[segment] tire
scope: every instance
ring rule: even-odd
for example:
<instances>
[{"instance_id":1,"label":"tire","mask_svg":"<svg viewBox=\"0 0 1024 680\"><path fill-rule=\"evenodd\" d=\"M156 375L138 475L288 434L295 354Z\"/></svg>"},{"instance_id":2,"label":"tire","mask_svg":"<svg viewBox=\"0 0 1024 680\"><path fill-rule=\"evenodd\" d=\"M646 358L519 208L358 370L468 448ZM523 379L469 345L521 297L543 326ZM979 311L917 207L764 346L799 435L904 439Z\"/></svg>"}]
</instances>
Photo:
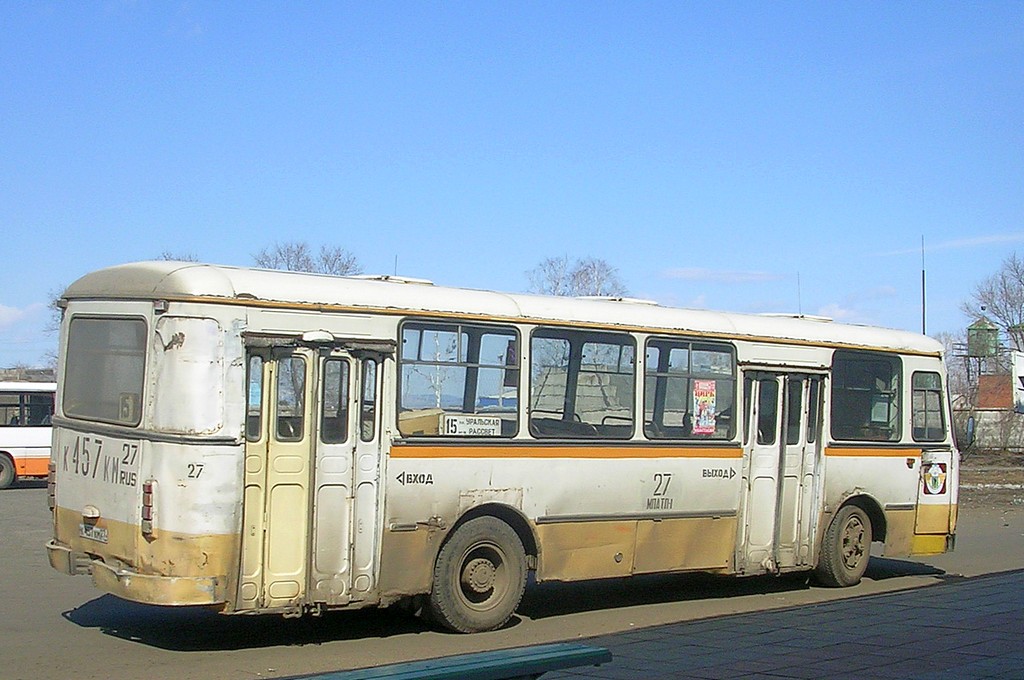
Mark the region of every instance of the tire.
<instances>
[{"instance_id":1,"label":"tire","mask_svg":"<svg viewBox=\"0 0 1024 680\"><path fill-rule=\"evenodd\" d=\"M5 453L0 453L0 489L5 489L9 487L16 481L17 477L15 467L13 461Z\"/></svg>"},{"instance_id":2,"label":"tire","mask_svg":"<svg viewBox=\"0 0 1024 680\"><path fill-rule=\"evenodd\" d=\"M815 572L818 582L822 585L830 587L849 587L859 583L868 565L872 537L871 524L865 512L857 506L847 505L842 508L832 521L824 535Z\"/></svg>"},{"instance_id":3,"label":"tire","mask_svg":"<svg viewBox=\"0 0 1024 680\"><path fill-rule=\"evenodd\" d=\"M518 606L524 592L527 572L525 552L521 540L509 525L494 517L485 516L473 519L458 527L441 548L435 564L429 606L431 619L449 630L466 633L494 630L505 624Z\"/></svg>"}]
</instances>

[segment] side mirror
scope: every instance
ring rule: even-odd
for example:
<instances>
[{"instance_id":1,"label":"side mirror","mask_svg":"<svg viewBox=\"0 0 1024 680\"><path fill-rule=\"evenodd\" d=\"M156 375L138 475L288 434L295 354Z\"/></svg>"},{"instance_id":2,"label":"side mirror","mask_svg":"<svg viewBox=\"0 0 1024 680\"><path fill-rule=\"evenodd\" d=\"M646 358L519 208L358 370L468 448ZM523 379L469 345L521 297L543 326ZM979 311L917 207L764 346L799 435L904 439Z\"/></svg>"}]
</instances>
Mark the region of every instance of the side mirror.
<instances>
[{"instance_id":1,"label":"side mirror","mask_svg":"<svg viewBox=\"0 0 1024 680\"><path fill-rule=\"evenodd\" d=\"M973 415L968 417L966 428L966 446L969 447L974 445L976 433L976 425L975 418Z\"/></svg>"}]
</instances>

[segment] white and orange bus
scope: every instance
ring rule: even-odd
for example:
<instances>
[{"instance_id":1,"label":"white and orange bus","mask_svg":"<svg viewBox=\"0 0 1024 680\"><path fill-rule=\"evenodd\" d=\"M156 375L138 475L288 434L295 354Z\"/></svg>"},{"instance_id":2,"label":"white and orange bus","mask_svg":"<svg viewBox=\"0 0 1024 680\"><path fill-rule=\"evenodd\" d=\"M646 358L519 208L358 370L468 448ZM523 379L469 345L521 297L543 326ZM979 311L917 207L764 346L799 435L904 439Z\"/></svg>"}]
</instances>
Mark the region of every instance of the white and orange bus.
<instances>
[{"instance_id":1,"label":"white and orange bus","mask_svg":"<svg viewBox=\"0 0 1024 680\"><path fill-rule=\"evenodd\" d=\"M8 488L19 479L35 477L46 478L51 449L51 419L53 414L56 384L52 382L42 382L0 381L0 489Z\"/></svg>"},{"instance_id":2,"label":"white and orange bus","mask_svg":"<svg viewBox=\"0 0 1024 680\"><path fill-rule=\"evenodd\" d=\"M126 599L164 605L208 605L227 613L301 613L412 602L449 629L468 632L499 628L513 615L531 570L538 581L607 578L659 572L700 571L739 575L812 571L825 586L858 583L873 549L892 557L951 550L956 528L959 455L953 443L941 344L913 333L800 318L673 309L633 300L557 298L449 288L397 278L344 278L186 263L148 262L103 269L79 279L64 292L52 474L53 540L47 545L52 566L65 573L90 573L97 587Z\"/></svg>"}]
</instances>

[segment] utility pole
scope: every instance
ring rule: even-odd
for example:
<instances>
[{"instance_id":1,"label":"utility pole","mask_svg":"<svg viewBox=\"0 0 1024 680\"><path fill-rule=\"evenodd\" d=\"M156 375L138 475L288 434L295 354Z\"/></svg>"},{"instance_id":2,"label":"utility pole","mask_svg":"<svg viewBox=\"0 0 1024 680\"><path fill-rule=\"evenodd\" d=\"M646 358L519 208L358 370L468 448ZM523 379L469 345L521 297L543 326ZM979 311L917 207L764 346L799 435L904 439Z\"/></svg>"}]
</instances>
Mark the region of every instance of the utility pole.
<instances>
[{"instance_id":1,"label":"utility pole","mask_svg":"<svg viewBox=\"0 0 1024 680\"><path fill-rule=\"evenodd\" d=\"M924 237L922 234L921 243L921 257L922 261L921 278L921 333L926 335L926 284L925 261L925 242Z\"/></svg>"}]
</instances>

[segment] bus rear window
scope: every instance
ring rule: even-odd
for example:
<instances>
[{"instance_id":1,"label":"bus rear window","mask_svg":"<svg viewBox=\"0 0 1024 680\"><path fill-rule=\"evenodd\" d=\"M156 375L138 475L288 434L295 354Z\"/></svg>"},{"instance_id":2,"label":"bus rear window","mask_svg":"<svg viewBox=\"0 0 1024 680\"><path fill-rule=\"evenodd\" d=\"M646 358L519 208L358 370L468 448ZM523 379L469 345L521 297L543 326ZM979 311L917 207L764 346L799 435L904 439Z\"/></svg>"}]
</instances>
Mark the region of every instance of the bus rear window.
<instances>
[{"instance_id":1,"label":"bus rear window","mask_svg":"<svg viewBox=\"0 0 1024 680\"><path fill-rule=\"evenodd\" d=\"M140 319L78 317L71 320L67 344L62 407L64 415L74 418L132 426L140 423L146 349L146 323Z\"/></svg>"}]
</instances>

